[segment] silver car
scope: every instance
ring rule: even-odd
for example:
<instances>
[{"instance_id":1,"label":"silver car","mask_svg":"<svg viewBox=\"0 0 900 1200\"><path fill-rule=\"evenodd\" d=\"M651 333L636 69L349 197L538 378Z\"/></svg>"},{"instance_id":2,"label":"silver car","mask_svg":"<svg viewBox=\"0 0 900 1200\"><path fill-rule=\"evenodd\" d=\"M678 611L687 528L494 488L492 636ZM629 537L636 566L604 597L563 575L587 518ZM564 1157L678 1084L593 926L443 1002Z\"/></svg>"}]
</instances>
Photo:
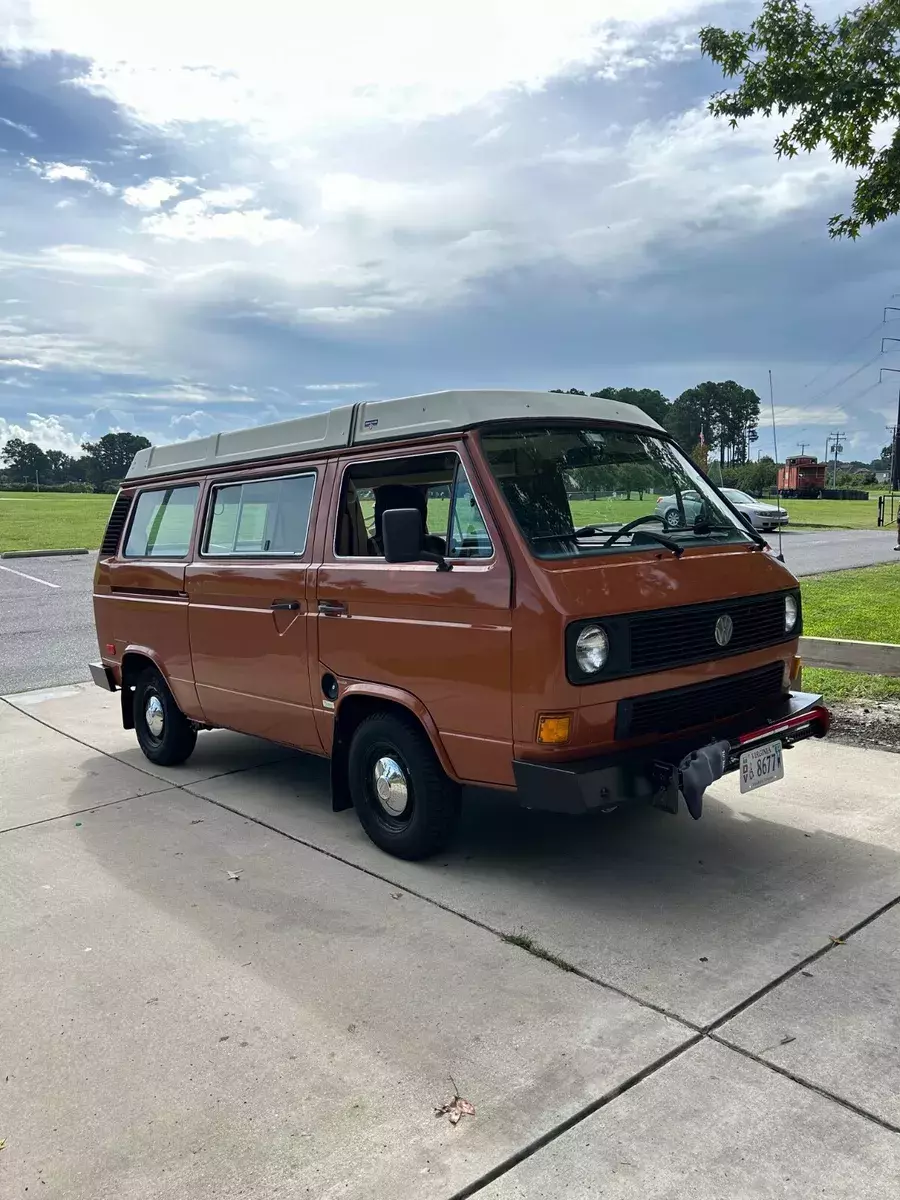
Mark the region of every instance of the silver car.
<instances>
[{"instance_id":1,"label":"silver car","mask_svg":"<svg viewBox=\"0 0 900 1200\"><path fill-rule=\"evenodd\" d=\"M757 530L769 531L789 523L789 515L784 509L754 498L737 489L723 488L722 493L730 502ZM675 495L659 497L655 510L667 528L675 529L685 525L692 525L701 514L703 502L698 492L691 491L681 493L682 507L678 503L678 499Z\"/></svg>"}]
</instances>

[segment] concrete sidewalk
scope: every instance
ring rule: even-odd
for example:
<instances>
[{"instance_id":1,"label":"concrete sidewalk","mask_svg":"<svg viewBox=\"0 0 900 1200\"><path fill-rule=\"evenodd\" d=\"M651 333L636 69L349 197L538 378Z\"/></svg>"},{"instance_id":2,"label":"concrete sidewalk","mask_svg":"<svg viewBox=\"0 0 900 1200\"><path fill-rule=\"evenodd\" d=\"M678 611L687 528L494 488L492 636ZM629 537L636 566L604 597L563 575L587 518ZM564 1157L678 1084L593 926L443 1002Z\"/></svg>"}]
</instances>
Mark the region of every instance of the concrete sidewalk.
<instances>
[{"instance_id":1,"label":"concrete sidewalk","mask_svg":"<svg viewBox=\"0 0 900 1200\"><path fill-rule=\"evenodd\" d=\"M424 1200L613 1197L896 1197L900 1168L900 819L895 756L814 742L786 754L786 781L741 798L732 779L716 787L699 824L653 812L579 821L521 812L489 796L473 796L454 852L427 864L406 864L383 855L365 839L352 813L331 814L323 763L225 731L201 735L195 756L181 769L152 768L117 722L117 697L77 687L10 697L0 704L0 1111L0 1195L55 1200L112 1200L302 1196ZM432 1111L454 1094L450 1075L477 1112L454 1128Z\"/></svg>"}]
</instances>

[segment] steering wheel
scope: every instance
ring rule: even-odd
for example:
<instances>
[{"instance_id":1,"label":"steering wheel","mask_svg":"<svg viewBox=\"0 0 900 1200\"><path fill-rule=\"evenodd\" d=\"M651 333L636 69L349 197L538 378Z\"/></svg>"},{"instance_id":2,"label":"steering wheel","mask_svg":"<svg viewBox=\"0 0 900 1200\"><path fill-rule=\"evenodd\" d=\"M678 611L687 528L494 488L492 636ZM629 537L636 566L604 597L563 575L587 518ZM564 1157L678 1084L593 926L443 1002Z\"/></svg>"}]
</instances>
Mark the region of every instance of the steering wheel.
<instances>
[{"instance_id":1,"label":"steering wheel","mask_svg":"<svg viewBox=\"0 0 900 1200\"><path fill-rule=\"evenodd\" d=\"M655 513L651 513L635 518L624 525L603 543L604 547L610 546L622 536L630 532L641 524L651 521L655 521L665 526L665 522L663 517Z\"/></svg>"}]
</instances>

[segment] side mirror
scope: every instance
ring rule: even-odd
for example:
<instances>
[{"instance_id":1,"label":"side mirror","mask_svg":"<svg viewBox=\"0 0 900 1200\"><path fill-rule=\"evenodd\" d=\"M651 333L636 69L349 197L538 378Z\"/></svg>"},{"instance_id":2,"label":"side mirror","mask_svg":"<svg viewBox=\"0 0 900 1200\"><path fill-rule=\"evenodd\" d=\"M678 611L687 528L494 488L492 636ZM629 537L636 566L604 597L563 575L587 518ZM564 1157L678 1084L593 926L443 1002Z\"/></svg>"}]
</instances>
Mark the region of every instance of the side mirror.
<instances>
[{"instance_id":1,"label":"side mirror","mask_svg":"<svg viewBox=\"0 0 900 1200\"><path fill-rule=\"evenodd\" d=\"M411 508L389 509L382 514L382 537L385 560L390 563L406 563L422 561L423 555L425 533L421 516L418 510Z\"/></svg>"}]
</instances>

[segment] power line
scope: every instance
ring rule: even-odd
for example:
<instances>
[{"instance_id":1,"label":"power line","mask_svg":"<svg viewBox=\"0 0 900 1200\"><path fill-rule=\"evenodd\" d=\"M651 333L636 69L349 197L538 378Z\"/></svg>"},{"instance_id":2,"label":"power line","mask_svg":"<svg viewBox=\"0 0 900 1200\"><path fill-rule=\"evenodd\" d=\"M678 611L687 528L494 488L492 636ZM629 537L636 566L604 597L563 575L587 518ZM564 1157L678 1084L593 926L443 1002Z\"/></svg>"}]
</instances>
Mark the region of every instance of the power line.
<instances>
[{"instance_id":1,"label":"power line","mask_svg":"<svg viewBox=\"0 0 900 1200\"><path fill-rule=\"evenodd\" d=\"M811 386L849 358L859 347L863 345L881 328L900 319L895 317L888 321L884 319L876 325L858 341L853 344L846 352L833 361L826 367L813 376L807 383L803 385L803 390ZM885 314L890 309L886 307Z\"/></svg>"},{"instance_id":2,"label":"power line","mask_svg":"<svg viewBox=\"0 0 900 1200\"><path fill-rule=\"evenodd\" d=\"M799 407L806 407L815 402L824 398L857 376L873 364L881 357L882 352L880 349L874 356L848 375L829 387L817 393L804 405Z\"/></svg>"}]
</instances>

